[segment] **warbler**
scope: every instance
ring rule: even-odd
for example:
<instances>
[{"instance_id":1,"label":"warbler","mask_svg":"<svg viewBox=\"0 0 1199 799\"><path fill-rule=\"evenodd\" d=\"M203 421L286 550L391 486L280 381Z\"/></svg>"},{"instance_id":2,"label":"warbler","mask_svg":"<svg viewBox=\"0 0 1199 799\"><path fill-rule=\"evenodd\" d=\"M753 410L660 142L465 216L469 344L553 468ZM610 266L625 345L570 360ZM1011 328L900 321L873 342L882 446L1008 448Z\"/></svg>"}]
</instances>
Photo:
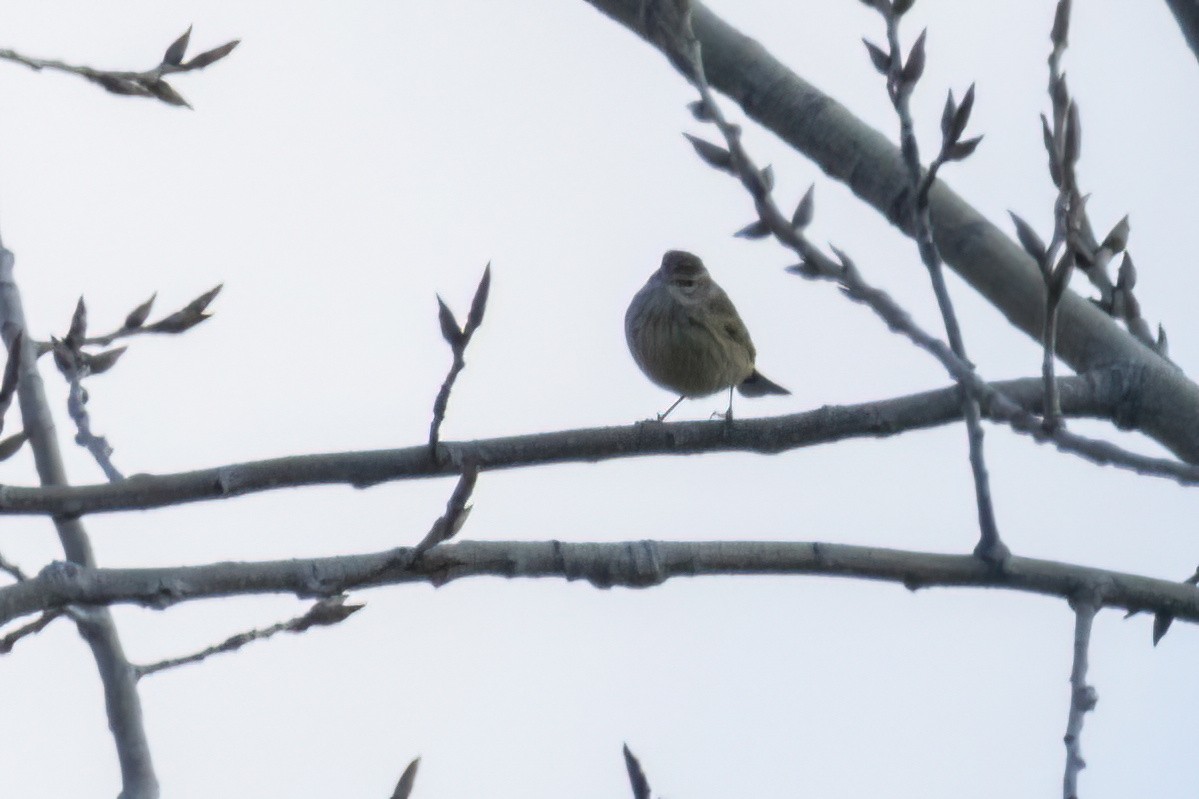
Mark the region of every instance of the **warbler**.
<instances>
[{"instance_id":1,"label":"warbler","mask_svg":"<svg viewBox=\"0 0 1199 799\"><path fill-rule=\"evenodd\" d=\"M655 384L679 394L679 399L657 418L662 421L685 398L705 397L728 387L730 393L726 419L732 420L732 389L736 388L742 395L751 397L791 393L762 375L755 368L756 352L747 329L726 293L711 277L700 258L688 252L673 250L665 253L660 267L633 298L625 314L625 330L628 347L639 368Z\"/></svg>"}]
</instances>

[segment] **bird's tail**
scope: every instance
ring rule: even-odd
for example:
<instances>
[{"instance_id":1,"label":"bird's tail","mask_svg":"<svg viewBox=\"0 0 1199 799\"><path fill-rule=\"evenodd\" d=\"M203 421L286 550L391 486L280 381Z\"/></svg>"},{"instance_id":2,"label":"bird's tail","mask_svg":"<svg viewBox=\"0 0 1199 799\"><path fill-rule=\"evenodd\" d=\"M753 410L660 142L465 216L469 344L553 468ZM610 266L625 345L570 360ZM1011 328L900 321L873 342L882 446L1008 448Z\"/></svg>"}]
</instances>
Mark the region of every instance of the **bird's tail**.
<instances>
[{"instance_id":1,"label":"bird's tail","mask_svg":"<svg viewBox=\"0 0 1199 799\"><path fill-rule=\"evenodd\" d=\"M790 391L766 378L755 369L749 377L737 386L738 391L744 396L751 397L756 397L773 394L780 395L790 395Z\"/></svg>"}]
</instances>

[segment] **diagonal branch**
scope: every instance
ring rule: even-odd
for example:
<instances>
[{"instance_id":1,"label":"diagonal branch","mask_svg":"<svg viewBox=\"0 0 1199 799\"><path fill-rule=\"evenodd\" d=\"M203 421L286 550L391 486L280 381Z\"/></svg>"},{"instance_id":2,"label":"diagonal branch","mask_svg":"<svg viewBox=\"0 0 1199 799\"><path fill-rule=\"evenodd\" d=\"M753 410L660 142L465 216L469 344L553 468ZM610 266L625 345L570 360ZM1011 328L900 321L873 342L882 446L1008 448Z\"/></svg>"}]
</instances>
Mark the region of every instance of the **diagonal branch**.
<instances>
[{"instance_id":1,"label":"diagonal branch","mask_svg":"<svg viewBox=\"0 0 1199 799\"><path fill-rule=\"evenodd\" d=\"M744 541L635 541L595 543L552 541L466 541L443 544L414 559L411 546L367 554L305 559L160 568L87 568L65 563L53 564L31 580L0 588L0 625L23 615L70 605L132 603L157 608L197 599L285 592L302 597L333 596L354 588L413 583L440 585L471 576L583 580L598 588L647 588L671 579L726 575L783 576L816 575L891 582L912 590L931 587L999 588L1071 599L1084 592L1097 606L1168 614L1180 620L1199 622L1199 589L1189 584L1051 561L1012 556L999 571L972 555L955 555L814 542Z\"/></svg>"},{"instance_id":2,"label":"diagonal branch","mask_svg":"<svg viewBox=\"0 0 1199 799\"><path fill-rule=\"evenodd\" d=\"M1078 799L1077 783L1079 774L1086 764L1082 757L1080 741L1085 715L1097 705L1098 697L1094 687L1085 682L1088 668L1088 655L1093 621L1099 607L1091 599L1071 599L1071 605L1075 612L1075 626L1073 640L1073 658L1070 678L1071 696L1067 727L1064 739L1067 752L1063 781L1063 799Z\"/></svg>"},{"instance_id":3,"label":"diagonal branch","mask_svg":"<svg viewBox=\"0 0 1199 799\"><path fill-rule=\"evenodd\" d=\"M73 65L60 60L29 57L7 48L0 49L0 59L14 62L38 71L47 70L76 75L98 85L113 94L155 98L170 105L192 107L164 78L169 75L202 69L228 56L240 42L234 40L201 53L186 61L183 60L190 39L191 27L175 40L166 50L160 63L155 67L141 71L119 71L98 69L81 65Z\"/></svg>"},{"instance_id":4,"label":"diagonal branch","mask_svg":"<svg viewBox=\"0 0 1199 799\"><path fill-rule=\"evenodd\" d=\"M970 364L961 330L945 279L941 257L933 237L933 227L928 200L928 188L932 182L926 182L910 107L910 98L923 70L925 35L921 34L905 63L899 41L899 23L902 16L889 3L878 6L885 22L890 51L887 75L893 105L900 121L901 152L908 173L911 221L920 256L927 269L952 352L964 364ZM963 416L966 423L969 458L975 490L980 537L975 553L991 563L1001 563L1010 552L999 536L985 461L980 409L977 397L968 391L962 391ZM947 137L943 153L950 144ZM939 158L933 168L941 166ZM1053 391L1053 385L1048 385L1046 390ZM965 128L965 117L960 125Z\"/></svg>"}]
</instances>

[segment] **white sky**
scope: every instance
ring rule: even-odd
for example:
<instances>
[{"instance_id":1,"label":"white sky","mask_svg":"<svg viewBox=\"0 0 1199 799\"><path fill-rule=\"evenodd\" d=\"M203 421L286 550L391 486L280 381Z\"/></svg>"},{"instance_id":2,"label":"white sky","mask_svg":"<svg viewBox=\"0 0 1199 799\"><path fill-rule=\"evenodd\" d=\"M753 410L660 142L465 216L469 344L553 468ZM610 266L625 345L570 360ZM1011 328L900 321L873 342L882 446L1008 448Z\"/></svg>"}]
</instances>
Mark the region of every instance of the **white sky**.
<instances>
[{"instance_id":1,"label":"white sky","mask_svg":"<svg viewBox=\"0 0 1199 799\"><path fill-rule=\"evenodd\" d=\"M239 36L244 43L225 63L173 81L196 111L110 96L77 79L0 64L0 234L14 252L33 334L62 333L81 292L97 329L113 326L154 290L165 312L223 281L216 318L179 339L137 340L114 373L91 381L93 421L126 472L169 472L278 455L413 445L425 439L433 397L451 358L437 331L435 292L462 315L485 263L493 262L492 301L452 400L443 435L452 439L633 423L673 400L642 377L624 350L623 308L669 247L699 252L737 304L757 342L761 370L795 395L739 403L746 417L872 400L947 384L941 369L831 287L789 277L779 246L730 238L753 214L742 188L699 163L680 132L707 133L684 109L694 94L659 54L579 0L575 2L88 2L8 3L0 12L4 47L109 68L147 68L190 22L195 52ZM164 796L387 796L408 759L422 755L417 797L629 796L619 745L627 740L663 796L1051 796L1060 791L1072 617L1064 602L1004 592L929 590L816 578L679 580L647 592L489 579L358 592L368 607L341 627L276 640L143 681L142 698ZM463 537L487 540L780 539L968 552L977 536L963 430L954 428L781 454L653 458L483 474ZM1176 362L1199 375L1191 247L1198 68L1162 2L1078 3L1066 68L1084 116L1082 182L1100 235L1128 211L1145 315L1166 325ZM929 66L915 102L926 149L932 150L946 88L979 84L971 131L987 134L976 156L946 176L976 207L1005 227L1009 207L1047 232L1052 199L1039 132L1052 2L964 3L921 0L906 27L906 41L929 24ZM363 552L417 541L443 508L452 480L283 492L86 521L103 565L162 565ZM991 428L986 442L1002 534L1015 552L1181 580L1196 568L1196 491L1093 466ZM1084 731L1085 797L1192 796L1198 635L1179 624L1154 651L1149 619L1104 612L1096 622L1090 677L1101 698ZM1 659L0 796L115 796L119 777L92 659L71 625L60 622ZM876 127L897 127L859 38L882 39L881 22L857 2L713 2L712 7ZM914 246L771 135L749 125L745 141L760 163L774 162L781 206L817 182L815 236L849 250L868 278L890 289L933 331L940 323ZM141 663L180 654L301 612L304 604L282 597L186 604L164 612L119 608L116 614L129 656ZM1037 374L1039 350L953 279L971 358L993 379ZM0 552L32 571L62 554L48 524L38 518L0 521ZM75 482L101 481L99 469L72 446L67 465ZM34 480L27 452L0 467L0 482ZM47 374L65 447L71 447L60 379ZM678 418L706 419L718 398L684 403Z\"/></svg>"}]
</instances>

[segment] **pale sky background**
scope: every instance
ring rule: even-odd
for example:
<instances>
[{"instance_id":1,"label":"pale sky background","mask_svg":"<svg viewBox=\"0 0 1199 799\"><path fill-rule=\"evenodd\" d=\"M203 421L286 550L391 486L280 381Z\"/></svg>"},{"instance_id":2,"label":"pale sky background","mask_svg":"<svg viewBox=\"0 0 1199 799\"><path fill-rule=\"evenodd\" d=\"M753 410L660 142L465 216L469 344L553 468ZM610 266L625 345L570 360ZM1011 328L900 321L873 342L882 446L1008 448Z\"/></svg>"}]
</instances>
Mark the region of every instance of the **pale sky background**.
<instances>
[{"instance_id":1,"label":"pale sky background","mask_svg":"<svg viewBox=\"0 0 1199 799\"><path fill-rule=\"evenodd\" d=\"M215 318L181 338L137 340L114 372L90 381L93 419L124 471L162 473L295 453L382 448L421 443L451 354L438 333L435 292L462 315L485 263L493 262L492 300L448 409L447 440L632 423L662 410L673 398L643 379L624 349L624 307L670 247L703 256L754 332L761 370L795 394L738 403L744 417L877 399L947 385L943 370L833 288L784 274L789 255L775 244L731 238L753 215L745 191L698 160L680 133L709 134L684 109L695 95L659 54L583 2L32 2L0 7L2 46L105 68L148 68L191 22L194 52L240 37L244 44L222 64L173 80L196 111L108 95L81 80L0 63L0 235L14 252L33 334L64 333L77 296L85 294L96 330L113 326L154 290L165 312L223 281ZM601 591L582 584L485 579L357 592L368 607L342 626L278 639L142 681L146 720L164 796L386 797L409 759L423 756L415 797L628 797L621 742L635 749L656 792L669 797L1060 796L1073 616L1064 602L1003 591L923 590L823 578L678 580L648 591ZM977 530L962 428L957 426L880 441L859 441L780 454L649 458L482 474L463 537L482 540L782 539L968 553ZM1100 234L1128 212L1145 316L1166 325L1175 361L1199 375L1192 236L1199 68L1162 2L1079 2L1065 65L1084 117L1081 180ZM925 150L933 150L945 89L979 85L971 131L987 135L975 158L946 172L949 182L1005 230L1007 208L1048 232L1053 198L1040 138L1052 0L991 3L920 0L906 27L906 42L929 24L929 65L915 101ZM292 491L86 520L102 565L163 565L365 552L418 541L444 507L452 479ZM1181 580L1199 563L1198 492L1073 460L992 426L986 441L1001 531L1014 552ZM1101 699L1085 726L1083 796L1193 797L1199 634L1178 624L1155 651L1149 619L1105 611L1096 621L1090 675ZM114 797L120 782L94 665L73 626L61 621L1 659L0 796ZM893 135L898 126L859 40L883 38L881 21L856 0L784 3L714 0L710 6L869 122ZM770 134L747 124L746 144L760 163L773 162L784 208L816 181L815 240L835 242L934 331L941 326L913 245ZM307 605L287 596L115 611L128 654L138 663L179 655L301 612ZM970 356L992 380L1037 374L1039 349L953 278ZM0 520L0 552L33 572L62 553L44 519ZM61 379L45 371L74 482L102 481L100 470L70 440ZM0 483L34 481L29 453L0 465ZM706 419L721 401L684 402L677 419Z\"/></svg>"}]
</instances>

